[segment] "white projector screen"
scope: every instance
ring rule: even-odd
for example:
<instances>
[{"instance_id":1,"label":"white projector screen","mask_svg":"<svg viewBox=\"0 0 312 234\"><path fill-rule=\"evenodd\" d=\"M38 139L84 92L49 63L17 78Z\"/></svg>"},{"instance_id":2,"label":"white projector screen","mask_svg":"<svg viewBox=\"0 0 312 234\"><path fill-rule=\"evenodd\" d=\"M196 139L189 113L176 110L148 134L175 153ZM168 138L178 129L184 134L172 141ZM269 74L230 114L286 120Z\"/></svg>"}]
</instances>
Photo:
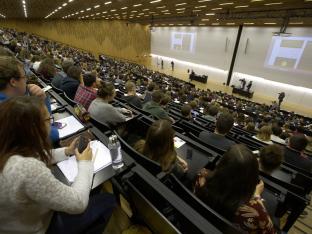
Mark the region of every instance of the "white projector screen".
<instances>
[{"instance_id":1,"label":"white projector screen","mask_svg":"<svg viewBox=\"0 0 312 234\"><path fill-rule=\"evenodd\" d=\"M233 71L283 83L303 87L312 88L312 28L295 28L291 27L287 29L287 32L291 34L287 37L276 36L272 33L279 31L279 28L275 27L266 28L264 27L244 27L234 69Z\"/></svg>"},{"instance_id":2,"label":"white projector screen","mask_svg":"<svg viewBox=\"0 0 312 234\"><path fill-rule=\"evenodd\" d=\"M157 27L152 31L151 44L151 50L152 54L168 57L197 64L205 65L225 70L228 70L231 60L234 48L238 28L227 27L229 28L209 27Z\"/></svg>"},{"instance_id":3,"label":"white projector screen","mask_svg":"<svg viewBox=\"0 0 312 234\"><path fill-rule=\"evenodd\" d=\"M290 37L273 36L271 44L267 54L267 59L266 57L265 65L267 68L276 69L281 71L290 72L301 74L312 74L312 68L311 64L312 58L312 37L304 37L288 36Z\"/></svg>"}]
</instances>

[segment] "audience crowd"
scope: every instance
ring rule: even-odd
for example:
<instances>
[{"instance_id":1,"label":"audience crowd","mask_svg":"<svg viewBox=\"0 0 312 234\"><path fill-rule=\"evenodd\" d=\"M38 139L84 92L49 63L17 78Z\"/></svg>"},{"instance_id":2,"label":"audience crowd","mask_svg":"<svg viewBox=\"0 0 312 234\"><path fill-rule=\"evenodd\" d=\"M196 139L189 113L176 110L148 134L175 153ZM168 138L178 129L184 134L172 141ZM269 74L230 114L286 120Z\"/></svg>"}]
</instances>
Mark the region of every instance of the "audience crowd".
<instances>
[{"instance_id":1,"label":"audience crowd","mask_svg":"<svg viewBox=\"0 0 312 234\"><path fill-rule=\"evenodd\" d=\"M52 217L52 211L65 212L72 214L87 212L94 198L88 201L90 189L90 147L82 153L75 152L74 145L51 152L51 145L45 136L53 135L50 124L49 99L37 85L33 72L57 89L62 90L68 99L80 104L89 112L92 119L110 128L115 128L133 115L129 109L112 106L113 99L124 100L128 105L151 115L156 120L149 129L145 138L138 141L134 146L138 152L159 163L163 171L167 173L173 172L179 178L187 173L189 164L177 155L174 145L174 131L171 125L176 121L170 114L170 103L181 104L181 118L194 124L198 115L215 125L214 132L202 131L199 135L199 140L226 152L213 170L202 169L194 180L193 192L205 203L233 222L243 231L250 233L275 233L275 228L261 198L264 187L263 182L258 180L260 172L271 175L284 161L312 173L312 162L310 156L312 150L311 141L312 122L309 118L279 109L274 103L270 105L260 104L221 92L196 89L194 85L164 74L150 70L141 65L121 61L104 56L100 56L99 60L89 53L31 35L4 28L0 33L0 40L3 46L0 50L0 103L0 119L1 125L0 140L0 205L0 231L16 233L21 230L42 233L47 230L58 230L57 213ZM48 170L50 165L74 153L78 154L79 168L78 178L72 187L67 187L56 181ZM265 145L258 153L257 158L245 145L237 144L226 136L234 127L249 132L254 140ZM107 195L100 201L107 207L100 215L105 219L110 216L115 201ZM50 187L40 193L37 188L43 184ZM38 139L34 140L29 143L24 139ZM20 120L26 123L36 123L31 125L21 123ZM20 97L25 95L40 97ZM67 225L71 222L66 219Z\"/></svg>"}]
</instances>

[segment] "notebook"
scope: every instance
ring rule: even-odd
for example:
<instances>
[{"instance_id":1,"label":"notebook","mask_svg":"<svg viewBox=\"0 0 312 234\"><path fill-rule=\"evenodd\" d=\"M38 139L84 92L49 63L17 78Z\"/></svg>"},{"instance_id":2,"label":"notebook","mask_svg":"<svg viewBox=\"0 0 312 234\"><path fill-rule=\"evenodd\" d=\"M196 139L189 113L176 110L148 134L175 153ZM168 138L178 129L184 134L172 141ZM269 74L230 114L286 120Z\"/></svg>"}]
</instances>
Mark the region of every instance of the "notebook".
<instances>
[{"instance_id":1,"label":"notebook","mask_svg":"<svg viewBox=\"0 0 312 234\"><path fill-rule=\"evenodd\" d=\"M55 111L56 109L60 107L61 106L57 103L52 103L51 106L51 111Z\"/></svg>"},{"instance_id":2,"label":"notebook","mask_svg":"<svg viewBox=\"0 0 312 234\"><path fill-rule=\"evenodd\" d=\"M178 149L179 148L185 144L186 142L181 139L177 137L174 137L174 147Z\"/></svg>"},{"instance_id":3,"label":"notebook","mask_svg":"<svg viewBox=\"0 0 312 234\"><path fill-rule=\"evenodd\" d=\"M93 141L89 143L92 150L92 151L94 163L94 173L95 173L108 166L111 165L112 162L109 149L102 143L99 141ZM75 156L71 156L66 160L57 163L57 165L61 171L70 183L73 183L78 173L78 168L77 161Z\"/></svg>"},{"instance_id":4,"label":"notebook","mask_svg":"<svg viewBox=\"0 0 312 234\"><path fill-rule=\"evenodd\" d=\"M64 138L73 134L83 129L84 129L84 125L82 125L74 116L70 116L65 118L55 121L57 122L64 123L67 125L64 128L60 129L58 129L59 133L59 135L60 139Z\"/></svg>"}]
</instances>

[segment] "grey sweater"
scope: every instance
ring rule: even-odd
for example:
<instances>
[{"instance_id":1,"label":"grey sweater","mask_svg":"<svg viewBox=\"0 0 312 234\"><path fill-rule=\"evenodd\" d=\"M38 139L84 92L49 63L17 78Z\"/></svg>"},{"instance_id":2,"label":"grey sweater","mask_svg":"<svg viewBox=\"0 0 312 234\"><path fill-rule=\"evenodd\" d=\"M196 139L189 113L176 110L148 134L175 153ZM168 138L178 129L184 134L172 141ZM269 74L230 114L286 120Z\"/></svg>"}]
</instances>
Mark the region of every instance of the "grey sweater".
<instances>
[{"instance_id":1,"label":"grey sweater","mask_svg":"<svg viewBox=\"0 0 312 234\"><path fill-rule=\"evenodd\" d=\"M93 165L92 161L78 161L78 174L74 182L71 187L64 184L55 178L48 167L41 161L35 158L29 157L25 157L18 155L14 155L9 158L0 174L0 234L22 233L25 234L31 233L42 234L46 232L52 217L53 211L60 211L72 214L77 214L81 213L86 209L89 199L89 193L91 188L93 173ZM61 161L67 158L64 152L64 148L53 150L53 163Z\"/></svg>"},{"instance_id":2,"label":"grey sweater","mask_svg":"<svg viewBox=\"0 0 312 234\"><path fill-rule=\"evenodd\" d=\"M112 106L112 105L105 102L100 98L96 98L90 105L89 110L90 116L97 121L108 126L113 126L119 123L125 122L126 120L126 116L122 114L121 108L116 108Z\"/></svg>"}]
</instances>

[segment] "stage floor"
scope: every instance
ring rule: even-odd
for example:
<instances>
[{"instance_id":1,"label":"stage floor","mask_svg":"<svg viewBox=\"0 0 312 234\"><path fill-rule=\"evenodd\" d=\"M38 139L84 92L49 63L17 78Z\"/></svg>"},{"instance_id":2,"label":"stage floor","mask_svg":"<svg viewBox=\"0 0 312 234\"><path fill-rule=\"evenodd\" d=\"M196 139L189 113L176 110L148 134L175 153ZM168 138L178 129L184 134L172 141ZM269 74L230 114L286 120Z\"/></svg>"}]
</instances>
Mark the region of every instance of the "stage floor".
<instances>
[{"instance_id":1,"label":"stage floor","mask_svg":"<svg viewBox=\"0 0 312 234\"><path fill-rule=\"evenodd\" d=\"M175 77L185 81L189 81L189 75L187 72L188 67L179 64L179 66L175 68L172 72L170 64L165 65L163 69L154 62L152 58L148 59L142 60L139 62L141 63L150 69L164 73ZM215 79L211 79L209 76L207 84L199 83L201 82L192 81L193 84L195 84L196 88L207 90L205 89L209 89L215 91L222 91L232 95L232 88L222 84L215 81ZM293 111L296 113L306 116L312 117L312 109L307 108L296 103L292 103L283 101L281 108L289 111ZM249 100L259 103L271 104L275 100L270 97L262 95L255 91L253 98ZM235 95L236 96L245 99L247 99L241 96Z\"/></svg>"}]
</instances>

